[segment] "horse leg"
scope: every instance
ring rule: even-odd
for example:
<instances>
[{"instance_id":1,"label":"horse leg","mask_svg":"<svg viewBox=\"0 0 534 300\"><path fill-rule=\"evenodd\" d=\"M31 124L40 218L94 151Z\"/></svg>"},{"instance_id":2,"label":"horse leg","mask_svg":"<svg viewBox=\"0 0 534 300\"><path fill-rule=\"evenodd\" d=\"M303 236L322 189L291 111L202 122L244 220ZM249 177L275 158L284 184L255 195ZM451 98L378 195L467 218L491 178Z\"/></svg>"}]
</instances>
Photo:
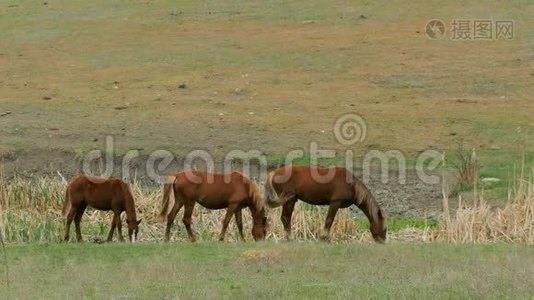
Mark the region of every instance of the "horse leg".
<instances>
[{"instance_id":1,"label":"horse leg","mask_svg":"<svg viewBox=\"0 0 534 300\"><path fill-rule=\"evenodd\" d=\"M286 238L288 241L293 239L292 235L291 224L292 214L296 203L296 199L292 199L292 200L287 201L283 206L281 218L282 223L284 227L284 229L286 233Z\"/></svg>"},{"instance_id":2,"label":"horse leg","mask_svg":"<svg viewBox=\"0 0 534 300\"><path fill-rule=\"evenodd\" d=\"M110 230L107 238L107 242L111 242L113 238L114 233L116 225L115 217L113 217L110 225Z\"/></svg>"},{"instance_id":3,"label":"horse leg","mask_svg":"<svg viewBox=\"0 0 534 300\"><path fill-rule=\"evenodd\" d=\"M234 214L235 210L237 209L237 205L236 204L232 204L228 206L225 217L223 221L221 232L219 236L219 241L224 241L225 236L228 225L231 219Z\"/></svg>"},{"instance_id":4,"label":"horse leg","mask_svg":"<svg viewBox=\"0 0 534 300\"><path fill-rule=\"evenodd\" d=\"M110 227L110 231L107 238L107 242L111 242L114 234L114 232L116 225L116 215L114 214Z\"/></svg>"},{"instance_id":5,"label":"horse leg","mask_svg":"<svg viewBox=\"0 0 534 300\"><path fill-rule=\"evenodd\" d=\"M121 212L118 212L116 215L116 225L118 233L118 237L120 242L124 242L124 238L122 232L122 223L121 218L120 216Z\"/></svg>"},{"instance_id":6,"label":"horse leg","mask_svg":"<svg viewBox=\"0 0 534 300\"><path fill-rule=\"evenodd\" d=\"M240 209L239 209L235 211L235 218L237 227L242 241L245 242L245 238L243 232L242 214L242 210Z\"/></svg>"},{"instance_id":7,"label":"horse leg","mask_svg":"<svg viewBox=\"0 0 534 300\"><path fill-rule=\"evenodd\" d=\"M77 209L73 206L72 205L67 215L66 227L65 228L64 241L68 242L70 237L70 230L71 224L76 213L76 211Z\"/></svg>"},{"instance_id":8,"label":"horse leg","mask_svg":"<svg viewBox=\"0 0 534 300\"><path fill-rule=\"evenodd\" d=\"M196 238L191 228L191 223L193 210L195 205L195 202L190 203L184 204L184 215L182 220L186 228L189 237L191 241L191 242L195 242Z\"/></svg>"},{"instance_id":9,"label":"horse leg","mask_svg":"<svg viewBox=\"0 0 534 300\"><path fill-rule=\"evenodd\" d=\"M180 210L183 205L181 202L175 202L175 203L171 211L167 217L167 222L165 236L165 240L167 243L170 239L171 234L170 232L174 221L177 214Z\"/></svg>"},{"instance_id":10,"label":"horse leg","mask_svg":"<svg viewBox=\"0 0 534 300\"><path fill-rule=\"evenodd\" d=\"M86 207L86 205L81 205L77 210L74 219L76 230L76 236L77 242L82 242L82 238L80 226L81 220Z\"/></svg>"},{"instance_id":11,"label":"horse leg","mask_svg":"<svg viewBox=\"0 0 534 300\"><path fill-rule=\"evenodd\" d=\"M329 240L330 238L330 230L338 210L341 206L341 202L337 201L333 202L331 202L329 208L325 222L324 228L320 236L321 241L322 240Z\"/></svg>"}]
</instances>

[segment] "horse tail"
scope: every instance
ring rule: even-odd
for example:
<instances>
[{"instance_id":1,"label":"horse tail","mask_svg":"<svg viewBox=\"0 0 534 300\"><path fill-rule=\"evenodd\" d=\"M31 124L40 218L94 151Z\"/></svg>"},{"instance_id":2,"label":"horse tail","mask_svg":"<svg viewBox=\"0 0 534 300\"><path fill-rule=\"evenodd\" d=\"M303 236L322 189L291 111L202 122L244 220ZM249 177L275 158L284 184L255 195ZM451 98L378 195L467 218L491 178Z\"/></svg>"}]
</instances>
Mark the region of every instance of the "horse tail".
<instances>
[{"instance_id":1,"label":"horse tail","mask_svg":"<svg viewBox=\"0 0 534 300\"><path fill-rule=\"evenodd\" d=\"M64 204L62 210L62 215L65 216L67 215L69 210L70 210L71 204L70 198L69 187L67 187L65 194L65 199Z\"/></svg>"},{"instance_id":2,"label":"horse tail","mask_svg":"<svg viewBox=\"0 0 534 300\"><path fill-rule=\"evenodd\" d=\"M165 182L163 188L163 195L161 207L160 212L156 219L159 222L163 222L169 213L169 209L171 205L170 200L170 194L174 189L174 184L175 178L174 176L170 176L165 179ZM172 178L172 182L169 182L171 178Z\"/></svg>"},{"instance_id":3,"label":"horse tail","mask_svg":"<svg viewBox=\"0 0 534 300\"><path fill-rule=\"evenodd\" d=\"M287 197L283 195L279 195L274 188L272 183L274 175L274 171L273 171L268 174L265 185L265 196L264 196L266 204L271 208L273 208L281 206L286 203L289 197Z\"/></svg>"}]
</instances>

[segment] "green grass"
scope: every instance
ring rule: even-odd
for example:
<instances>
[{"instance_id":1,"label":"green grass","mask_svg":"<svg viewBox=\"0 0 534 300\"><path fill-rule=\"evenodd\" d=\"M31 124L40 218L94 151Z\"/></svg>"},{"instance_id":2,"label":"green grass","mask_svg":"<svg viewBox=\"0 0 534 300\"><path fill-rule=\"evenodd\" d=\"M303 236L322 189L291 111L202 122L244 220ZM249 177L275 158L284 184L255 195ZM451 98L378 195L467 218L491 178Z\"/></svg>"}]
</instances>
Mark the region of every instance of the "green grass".
<instances>
[{"instance_id":1,"label":"green grass","mask_svg":"<svg viewBox=\"0 0 534 300\"><path fill-rule=\"evenodd\" d=\"M395 298L529 298L534 292L534 288L530 283L534 273L534 253L529 247L503 244L483 245L398 244L378 245L373 244L281 243L211 243L184 243L158 244L32 244L7 246L7 253L9 264L10 288L7 289L4 276L0 277L0 288L3 296L13 298L177 298L287 298L291 299L314 298L340 298L344 299Z\"/></svg>"},{"instance_id":2,"label":"green grass","mask_svg":"<svg viewBox=\"0 0 534 300\"><path fill-rule=\"evenodd\" d=\"M429 220L422 218L409 218L389 217L388 220L388 232L394 232L409 228L425 229L426 228L435 229L438 225L438 220Z\"/></svg>"},{"instance_id":3,"label":"green grass","mask_svg":"<svg viewBox=\"0 0 534 300\"><path fill-rule=\"evenodd\" d=\"M484 150L474 149L475 151L479 168L478 173L478 189L484 191L485 199L496 204L501 203L509 197L510 189L515 186L517 182L517 178L523 178L527 179L534 175L534 152L525 150L521 152L515 151L511 151L508 149ZM458 161L457 154L457 150L446 152L446 163L444 168L452 171L456 176L457 172L456 165ZM474 185L470 184L462 184L458 183L453 188L451 196L456 196L461 193L465 192L469 192L474 189ZM501 181L489 185L485 185L480 182L484 178L497 178ZM510 196L514 195L512 190ZM521 174L522 167L524 174ZM440 164L439 169L443 168Z\"/></svg>"},{"instance_id":4,"label":"green grass","mask_svg":"<svg viewBox=\"0 0 534 300\"><path fill-rule=\"evenodd\" d=\"M450 196L456 197L460 195L461 193L473 191L474 189L474 185L470 184L463 183L459 183L454 186Z\"/></svg>"},{"instance_id":5,"label":"green grass","mask_svg":"<svg viewBox=\"0 0 534 300\"><path fill-rule=\"evenodd\" d=\"M3 229L5 242L10 244L39 242L44 243L50 243L61 242L63 239L65 224L64 218L55 215L45 216L41 216L35 213L29 214L8 212L3 215L5 221ZM408 228L425 229L435 229L439 223L435 220L429 220L422 218L412 218L390 217L388 220L388 233L395 233ZM109 231L109 221L97 222L91 222L87 221L81 223L81 230L85 240L105 240ZM359 232L364 233L369 230L369 221L365 218L354 218L353 221L356 225ZM202 239L207 241L214 240L213 232L206 230L200 230L204 228L197 223L196 232ZM173 232L185 239L185 232L180 220L177 220ZM315 206L303 206L304 209L316 212L322 221L323 213ZM150 233L141 231L141 236L158 241L161 239L161 235L154 236ZM70 236L71 240L75 240L74 224L72 224ZM338 241L346 241L350 236L343 236L338 238ZM273 222L279 222L278 218L273 216ZM230 233L234 233L233 227L231 227ZM126 234L126 229L123 229L123 234Z\"/></svg>"},{"instance_id":6,"label":"green grass","mask_svg":"<svg viewBox=\"0 0 534 300\"><path fill-rule=\"evenodd\" d=\"M388 226L388 233L394 233L408 228L425 229L434 229L439 225L437 220L429 220L422 218L408 218L392 217L387 218ZM369 223L367 219L359 218L354 221L358 224L358 227L363 231L369 230Z\"/></svg>"},{"instance_id":7,"label":"green grass","mask_svg":"<svg viewBox=\"0 0 534 300\"><path fill-rule=\"evenodd\" d=\"M50 215L31 213L25 213L20 211L16 213L8 212L2 216L5 222L3 226L4 242L9 243L47 242L59 242L63 240L65 224L64 218L59 217L55 214ZM88 222L83 222L81 226L82 234L90 238L102 240L106 238L109 231L109 222L94 223ZM75 238L74 223L71 227L71 240ZM123 228L123 233L126 231Z\"/></svg>"}]
</instances>

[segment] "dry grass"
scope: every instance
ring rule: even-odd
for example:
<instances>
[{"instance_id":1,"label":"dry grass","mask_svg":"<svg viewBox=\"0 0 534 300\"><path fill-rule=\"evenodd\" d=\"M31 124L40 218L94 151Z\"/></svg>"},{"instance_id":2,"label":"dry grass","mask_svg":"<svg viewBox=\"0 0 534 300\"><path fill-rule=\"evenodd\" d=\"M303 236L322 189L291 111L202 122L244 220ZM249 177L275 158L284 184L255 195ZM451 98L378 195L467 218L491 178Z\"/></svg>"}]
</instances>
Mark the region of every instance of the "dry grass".
<instances>
[{"instance_id":1,"label":"dry grass","mask_svg":"<svg viewBox=\"0 0 534 300\"><path fill-rule=\"evenodd\" d=\"M458 173L457 175L459 184L470 185L475 185L479 169L479 165L477 161L476 154L475 150L469 151L465 149L461 144L456 154L457 161L455 165L457 169Z\"/></svg>"},{"instance_id":2,"label":"dry grass","mask_svg":"<svg viewBox=\"0 0 534 300\"><path fill-rule=\"evenodd\" d=\"M407 228L390 234L389 239L394 242L424 242L429 241L451 243L475 243L504 242L534 244L534 181L521 179L517 181L514 196L502 208L493 208L485 201L482 193L475 191L475 202L469 206L461 201L458 209L452 217L448 211L448 198L444 192L444 216L436 228L427 227L423 229ZM0 175L0 232L8 243L32 242L59 242L62 238L64 227L64 218L60 215L64 199L65 182L59 178L36 178L31 180L19 178L8 180ZM135 198L139 217L143 219L140 239L146 241L161 241L165 225L155 221L161 201L161 189L145 187L135 181L130 187ZM325 214L325 208L301 204L296 206L293 218L294 239L308 241L318 240L318 235L323 225ZM351 210L340 210L332 229L332 241L372 241L368 232L353 216ZM225 211L210 211L197 205L193 217L193 227L200 240L216 240ZM87 210L82 223L82 230L87 240L99 241L108 232L111 219L111 213ZM268 212L270 223L268 239L278 241L285 239L285 234L279 218L280 210L276 209ZM179 214L173 230L173 239L180 241L187 240ZM227 236L228 241L239 241L237 231L232 223ZM247 210L244 220L246 234L250 241L251 218Z\"/></svg>"},{"instance_id":3,"label":"dry grass","mask_svg":"<svg viewBox=\"0 0 534 300\"><path fill-rule=\"evenodd\" d=\"M478 193L475 186L475 199L473 205L469 206L464 205L460 199L459 207L455 214L451 217L445 209L443 220L433 234L432 239L434 241L452 243L474 243L505 242L534 244L534 182L531 180L520 179L514 192L515 196L511 199L501 208L493 208L486 202L482 193ZM444 197L444 207L448 207L448 198Z\"/></svg>"},{"instance_id":4,"label":"dry grass","mask_svg":"<svg viewBox=\"0 0 534 300\"><path fill-rule=\"evenodd\" d=\"M58 242L62 240L64 225L64 219L61 213L66 185L60 178L39 178L30 180L19 178L8 180L0 175L0 232L8 242ZM156 222L155 217L159 211L161 200L161 189L143 187L138 183L132 183L130 187L134 196L139 217L143 219L140 239L146 241L158 241L163 239L164 224ZM300 240L317 240L326 215L326 210L321 207L315 207L301 204L296 207L293 218L294 238ZM197 204L193 217L193 228L201 240L215 240L220 230L225 210L213 211L205 209ZM360 241L371 240L370 236L351 215L350 210L341 210L338 214L332 232L332 240L355 240ZM82 232L87 240L100 241L109 228L111 217L110 212L103 212L87 209L82 221ZM284 240L285 236L282 225L279 219L280 210L269 211L269 240ZM176 219L173 234L175 240L187 240L180 213ZM250 214L246 209L244 219L245 232L247 239L251 240L250 230L252 227ZM227 240L232 241L240 240L233 224L227 234Z\"/></svg>"}]
</instances>

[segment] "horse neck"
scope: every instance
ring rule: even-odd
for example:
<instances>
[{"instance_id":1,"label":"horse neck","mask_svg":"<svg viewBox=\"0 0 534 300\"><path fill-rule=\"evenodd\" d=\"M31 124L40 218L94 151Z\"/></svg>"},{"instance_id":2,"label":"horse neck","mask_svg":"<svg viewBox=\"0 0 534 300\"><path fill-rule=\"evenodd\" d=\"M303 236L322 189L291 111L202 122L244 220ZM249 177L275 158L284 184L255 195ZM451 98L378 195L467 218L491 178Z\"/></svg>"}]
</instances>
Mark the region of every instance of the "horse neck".
<instances>
[{"instance_id":1,"label":"horse neck","mask_svg":"<svg viewBox=\"0 0 534 300\"><path fill-rule=\"evenodd\" d=\"M260 213L262 208L263 208L263 199L258 187L255 183L250 180L248 181L249 195L249 196L252 202L254 210L258 213Z\"/></svg>"},{"instance_id":2,"label":"horse neck","mask_svg":"<svg viewBox=\"0 0 534 300\"><path fill-rule=\"evenodd\" d=\"M381 220L380 219L378 216L378 212L379 208L378 203L372 195L369 196L367 200L367 210L366 215L367 215L370 222L373 223L377 223Z\"/></svg>"},{"instance_id":3,"label":"horse neck","mask_svg":"<svg viewBox=\"0 0 534 300\"><path fill-rule=\"evenodd\" d=\"M363 185L363 183L358 182L355 187L356 195L358 203L358 207L362 210L367 217L371 223L379 222L378 212L379 208L379 204L371 193L366 186Z\"/></svg>"},{"instance_id":4,"label":"horse neck","mask_svg":"<svg viewBox=\"0 0 534 300\"><path fill-rule=\"evenodd\" d=\"M131 202L131 204L126 204L125 207L127 218L132 221L137 221L136 213L134 203L133 205L133 201L128 201L125 203Z\"/></svg>"},{"instance_id":5,"label":"horse neck","mask_svg":"<svg viewBox=\"0 0 534 300\"><path fill-rule=\"evenodd\" d=\"M258 187L254 182L249 182L250 196L253 203L251 207L250 206L253 220L253 228L261 228L263 225L265 214L264 200Z\"/></svg>"},{"instance_id":6,"label":"horse neck","mask_svg":"<svg viewBox=\"0 0 534 300\"><path fill-rule=\"evenodd\" d=\"M133 221L137 221L136 214L135 205L132 194L131 193L128 188L125 184L121 184L121 188L123 192L124 207L127 217L128 220Z\"/></svg>"}]
</instances>

